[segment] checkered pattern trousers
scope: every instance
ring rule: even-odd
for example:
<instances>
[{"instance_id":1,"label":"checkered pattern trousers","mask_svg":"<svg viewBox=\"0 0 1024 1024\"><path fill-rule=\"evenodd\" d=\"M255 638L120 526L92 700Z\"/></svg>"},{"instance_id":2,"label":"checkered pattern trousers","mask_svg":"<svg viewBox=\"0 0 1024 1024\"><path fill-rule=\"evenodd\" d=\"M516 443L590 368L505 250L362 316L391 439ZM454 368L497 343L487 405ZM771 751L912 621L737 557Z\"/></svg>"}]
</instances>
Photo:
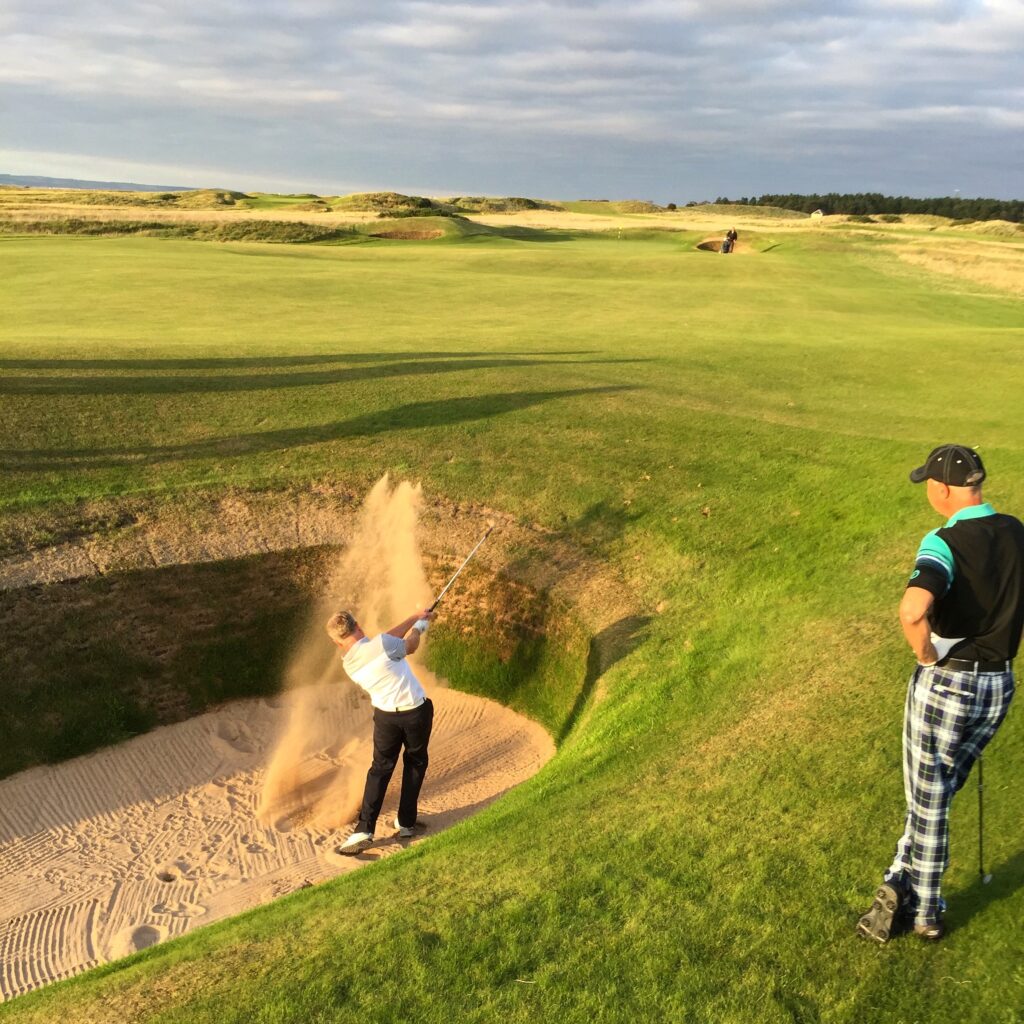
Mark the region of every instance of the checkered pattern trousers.
<instances>
[{"instance_id":1,"label":"checkered pattern trousers","mask_svg":"<svg viewBox=\"0 0 1024 1024\"><path fill-rule=\"evenodd\" d=\"M884 879L900 886L908 898L905 904L914 914L914 924L930 924L939 921L944 907L940 889L941 879L949 861L949 809L953 795L964 785L973 765L1004 719L1014 693L1013 672L980 673L919 666L910 679L905 710L903 742L904 783L907 806L905 829Z\"/></svg>"}]
</instances>

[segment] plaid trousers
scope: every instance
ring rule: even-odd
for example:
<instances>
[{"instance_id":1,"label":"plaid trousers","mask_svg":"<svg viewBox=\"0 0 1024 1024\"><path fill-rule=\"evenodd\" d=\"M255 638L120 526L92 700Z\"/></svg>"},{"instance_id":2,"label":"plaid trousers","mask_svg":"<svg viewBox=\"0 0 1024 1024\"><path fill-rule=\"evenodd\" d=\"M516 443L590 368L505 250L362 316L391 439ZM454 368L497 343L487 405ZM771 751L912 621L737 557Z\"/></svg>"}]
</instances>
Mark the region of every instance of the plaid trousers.
<instances>
[{"instance_id":1,"label":"plaid trousers","mask_svg":"<svg viewBox=\"0 0 1024 1024\"><path fill-rule=\"evenodd\" d=\"M914 924L929 924L938 921L945 906L940 894L941 878L949 863L949 809L953 795L964 785L972 767L1006 715L1014 693L1013 672L980 673L918 666L910 680L904 716L903 752L904 784L907 807L905 829L897 844L894 858L884 878L899 885L909 898L906 904L914 913Z\"/></svg>"}]
</instances>

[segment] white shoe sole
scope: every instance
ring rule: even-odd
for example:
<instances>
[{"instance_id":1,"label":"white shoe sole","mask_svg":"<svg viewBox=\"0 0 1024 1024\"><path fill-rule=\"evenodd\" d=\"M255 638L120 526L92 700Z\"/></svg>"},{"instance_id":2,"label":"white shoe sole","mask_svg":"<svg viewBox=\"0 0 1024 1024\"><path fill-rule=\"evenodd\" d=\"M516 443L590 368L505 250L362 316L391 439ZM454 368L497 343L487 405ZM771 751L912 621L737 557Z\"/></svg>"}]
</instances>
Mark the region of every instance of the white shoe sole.
<instances>
[{"instance_id":1,"label":"white shoe sole","mask_svg":"<svg viewBox=\"0 0 1024 1024\"><path fill-rule=\"evenodd\" d=\"M342 844L334 849L337 854L348 856L353 856L363 852L373 844L373 838L368 838L353 842Z\"/></svg>"}]
</instances>

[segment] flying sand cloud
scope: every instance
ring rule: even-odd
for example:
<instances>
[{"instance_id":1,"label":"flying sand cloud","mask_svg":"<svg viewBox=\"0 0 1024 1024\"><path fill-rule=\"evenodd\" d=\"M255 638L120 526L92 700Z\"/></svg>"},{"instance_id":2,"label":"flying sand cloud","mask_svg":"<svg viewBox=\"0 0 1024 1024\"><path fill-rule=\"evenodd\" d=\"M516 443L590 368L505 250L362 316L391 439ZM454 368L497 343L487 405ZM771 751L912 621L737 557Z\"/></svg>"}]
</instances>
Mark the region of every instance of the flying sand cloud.
<instances>
[{"instance_id":1,"label":"flying sand cloud","mask_svg":"<svg viewBox=\"0 0 1024 1024\"><path fill-rule=\"evenodd\" d=\"M122 162L162 168L164 178L182 179L178 168L197 168L204 184L275 185L304 180L309 188L392 187L431 191L483 191L568 197L587 194L632 195L669 200L785 189L859 188L901 192L1013 193L1024 147L1018 132L1024 87L1018 54L1024 49L1024 6L1015 0L840 0L827 4L805 0L644 0L632 5L525 0L473 3L432 0L384 0L373 7L329 0L214 0L200 9L184 5L167 18L135 3L9 0L2 17L0 130L15 164L18 151L84 155L115 172ZM832 160L822 140L848 133Z\"/></svg>"}]
</instances>

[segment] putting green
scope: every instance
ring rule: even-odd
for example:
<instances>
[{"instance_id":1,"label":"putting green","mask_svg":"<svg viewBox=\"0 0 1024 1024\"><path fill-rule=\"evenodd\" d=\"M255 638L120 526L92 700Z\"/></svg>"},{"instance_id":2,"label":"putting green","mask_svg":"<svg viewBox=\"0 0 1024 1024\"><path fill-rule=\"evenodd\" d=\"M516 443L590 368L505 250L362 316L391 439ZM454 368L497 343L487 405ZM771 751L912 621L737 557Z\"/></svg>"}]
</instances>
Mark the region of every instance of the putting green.
<instances>
[{"instance_id":1,"label":"putting green","mask_svg":"<svg viewBox=\"0 0 1024 1024\"><path fill-rule=\"evenodd\" d=\"M388 1020L1008 1021L1021 1004L1022 792L1016 782L1024 741L1013 715L986 757L989 887L976 882L976 804L966 792L954 809L948 940L934 949L904 940L875 950L852 935L902 821L899 728L908 658L893 613L919 535L936 523L905 471L943 439L982 445L996 506L1024 514L1022 300L900 263L885 232L765 230L740 259L695 250L702 233L551 234L310 246L222 244L143 238L3 238L0 292L0 527L7 552L68 535L84 513L228 488L306 488L330 479L361 493L386 469L453 503L479 503L556 534L621 577L637 628L607 656L581 667L580 714L543 771L482 814L391 860L2 1006L0 1018L15 1020L304 1021ZM472 679L474 646L449 651L454 679Z\"/></svg>"}]
</instances>

